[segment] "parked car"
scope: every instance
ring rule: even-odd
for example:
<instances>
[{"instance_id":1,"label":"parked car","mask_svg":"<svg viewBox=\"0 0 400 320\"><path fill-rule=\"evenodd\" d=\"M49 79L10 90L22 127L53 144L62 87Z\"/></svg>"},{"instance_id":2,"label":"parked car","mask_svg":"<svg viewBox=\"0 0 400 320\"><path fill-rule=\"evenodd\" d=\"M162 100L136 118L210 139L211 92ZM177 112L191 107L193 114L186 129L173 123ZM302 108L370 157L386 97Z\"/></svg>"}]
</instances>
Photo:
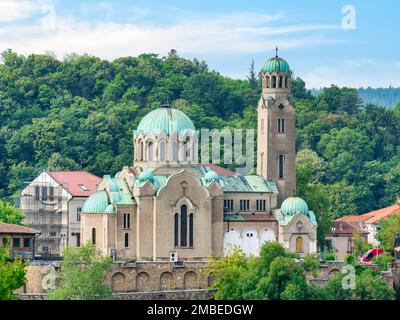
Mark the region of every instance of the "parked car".
<instances>
[{"instance_id":1,"label":"parked car","mask_svg":"<svg viewBox=\"0 0 400 320\"><path fill-rule=\"evenodd\" d=\"M381 255L384 253L384 250L380 248L375 248L367 251L362 257L358 257L358 261L363 262L369 262L373 261L373 260L376 256Z\"/></svg>"}]
</instances>

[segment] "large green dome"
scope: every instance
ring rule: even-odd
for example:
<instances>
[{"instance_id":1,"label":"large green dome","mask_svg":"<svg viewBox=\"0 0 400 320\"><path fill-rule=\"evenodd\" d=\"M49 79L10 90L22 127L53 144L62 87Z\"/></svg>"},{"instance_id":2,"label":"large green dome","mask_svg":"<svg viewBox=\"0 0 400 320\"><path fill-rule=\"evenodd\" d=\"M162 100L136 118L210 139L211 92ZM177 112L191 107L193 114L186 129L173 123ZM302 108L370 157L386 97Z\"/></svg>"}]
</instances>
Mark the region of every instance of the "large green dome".
<instances>
[{"instance_id":1,"label":"large green dome","mask_svg":"<svg viewBox=\"0 0 400 320\"><path fill-rule=\"evenodd\" d=\"M106 212L106 208L108 207L108 196L106 191L98 191L94 193L86 200L82 209L82 212L87 213L102 213Z\"/></svg>"},{"instance_id":2,"label":"large green dome","mask_svg":"<svg viewBox=\"0 0 400 320\"><path fill-rule=\"evenodd\" d=\"M267 73L271 73L275 72L280 73L285 73L290 72L290 67L287 61L277 56L276 57L269 59L265 64L262 69L262 72Z\"/></svg>"},{"instance_id":3,"label":"large green dome","mask_svg":"<svg viewBox=\"0 0 400 320\"><path fill-rule=\"evenodd\" d=\"M136 130L139 135L140 132L144 135L151 131L155 133L162 131L168 135L174 132L179 134L185 130L195 130L195 126L191 120L186 114L179 110L173 108L167 107L162 107L148 113L140 122Z\"/></svg>"},{"instance_id":4,"label":"large green dome","mask_svg":"<svg viewBox=\"0 0 400 320\"><path fill-rule=\"evenodd\" d=\"M307 203L301 198L299 197L291 197L284 200L281 206L281 211L283 215L292 216L300 212L308 216L309 210Z\"/></svg>"}]
</instances>

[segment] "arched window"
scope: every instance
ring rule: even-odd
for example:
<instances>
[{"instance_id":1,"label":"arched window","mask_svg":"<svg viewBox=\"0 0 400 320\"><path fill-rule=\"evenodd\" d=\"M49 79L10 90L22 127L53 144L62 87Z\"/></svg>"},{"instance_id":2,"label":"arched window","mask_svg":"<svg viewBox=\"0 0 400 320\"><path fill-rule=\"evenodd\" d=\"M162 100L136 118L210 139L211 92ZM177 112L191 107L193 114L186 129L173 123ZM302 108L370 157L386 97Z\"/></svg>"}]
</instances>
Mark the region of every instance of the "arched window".
<instances>
[{"instance_id":1,"label":"arched window","mask_svg":"<svg viewBox=\"0 0 400 320\"><path fill-rule=\"evenodd\" d=\"M96 228L92 228L92 244L95 245L96 243Z\"/></svg>"},{"instance_id":2,"label":"arched window","mask_svg":"<svg viewBox=\"0 0 400 320\"><path fill-rule=\"evenodd\" d=\"M187 245L187 207L186 205L182 205L181 208L181 247L186 247Z\"/></svg>"},{"instance_id":3,"label":"arched window","mask_svg":"<svg viewBox=\"0 0 400 320\"><path fill-rule=\"evenodd\" d=\"M139 156L140 161L143 161L144 159L143 160L144 156L144 144L142 140L140 143L140 158Z\"/></svg>"},{"instance_id":4,"label":"arched window","mask_svg":"<svg viewBox=\"0 0 400 320\"><path fill-rule=\"evenodd\" d=\"M288 82L287 84L288 78L286 77L284 77L284 82L283 87L286 88L288 87Z\"/></svg>"},{"instance_id":5,"label":"arched window","mask_svg":"<svg viewBox=\"0 0 400 320\"><path fill-rule=\"evenodd\" d=\"M276 76L272 76L272 80L271 87L274 88L276 87Z\"/></svg>"},{"instance_id":6,"label":"arched window","mask_svg":"<svg viewBox=\"0 0 400 320\"><path fill-rule=\"evenodd\" d=\"M189 216L189 246L192 247L193 247L193 214L192 212Z\"/></svg>"},{"instance_id":7,"label":"arched window","mask_svg":"<svg viewBox=\"0 0 400 320\"><path fill-rule=\"evenodd\" d=\"M178 161L178 143L175 141L173 141L172 144L172 161Z\"/></svg>"},{"instance_id":8,"label":"arched window","mask_svg":"<svg viewBox=\"0 0 400 320\"><path fill-rule=\"evenodd\" d=\"M148 149L147 147L148 151L147 160L149 161L153 161L153 142L149 142L148 145Z\"/></svg>"},{"instance_id":9,"label":"arched window","mask_svg":"<svg viewBox=\"0 0 400 320\"><path fill-rule=\"evenodd\" d=\"M166 146L165 141L160 141L159 144L159 160L161 161L165 161L166 159Z\"/></svg>"},{"instance_id":10,"label":"arched window","mask_svg":"<svg viewBox=\"0 0 400 320\"><path fill-rule=\"evenodd\" d=\"M278 78L278 87L281 88L282 86L282 78L280 75Z\"/></svg>"},{"instance_id":11,"label":"arched window","mask_svg":"<svg viewBox=\"0 0 400 320\"><path fill-rule=\"evenodd\" d=\"M124 244L125 248L128 248L129 246L129 234L127 233L125 233L124 240Z\"/></svg>"},{"instance_id":12,"label":"arched window","mask_svg":"<svg viewBox=\"0 0 400 320\"><path fill-rule=\"evenodd\" d=\"M188 214L188 210L187 205L183 204L180 209L180 213L175 213L174 218L174 243L175 247L193 247L194 239L194 217L193 213Z\"/></svg>"},{"instance_id":13,"label":"arched window","mask_svg":"<svg viewBox=\"0 0 400 320\"><path fill-rule=\"evenodd\" d=\"M303 252L303 238L300 236L296 238L296 252Z\"/></svg>"},{"instance_id":14,"label":"arched window","mask_svg":"<svg viewBox=\"0 0 400 320\"><path fill-rule=\"evenodd\" d=\"M178 247L179 245L179 214L177 213L175 213L174 218L174 243L175 247Z\"/></svg>"}]
</instances>

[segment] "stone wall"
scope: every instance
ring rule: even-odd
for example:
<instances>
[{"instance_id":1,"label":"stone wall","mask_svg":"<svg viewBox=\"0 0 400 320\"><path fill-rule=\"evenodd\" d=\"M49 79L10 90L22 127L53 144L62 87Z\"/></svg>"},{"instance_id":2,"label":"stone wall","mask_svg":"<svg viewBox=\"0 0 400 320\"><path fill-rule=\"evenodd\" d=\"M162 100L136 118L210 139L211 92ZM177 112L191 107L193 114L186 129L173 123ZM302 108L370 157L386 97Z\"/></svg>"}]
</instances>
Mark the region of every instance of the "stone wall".
<instances>
[{"instance_id":1,"label":"stone wall","mask_svg":"<svg viewBox=\"0 0 400 320\"><path fill-rule=\"evenodd\" d=\"M213 290L203 289L198 289L196 290L174 290L164 291L142 292L135 292L113 293L113 299L120 300L210 300L213 298L214 292ZM41 293L33 294L23 293L19 295L22 300L47 300L47 294Z\"/></svg>"},{"instance_id":2,"label":"stone wall","mask_svg":"<svg viewBox=\"0 0 400 320\"><path fill-rule=\"evenodd\" d=\"M151 296L163 294L162 292L178 290L181 293L168 293L166 297L178 295L183 296L192 295L190 290L207 289L214 279L207 274L207 261L185 261L180 263L164 262L156 262L114 263L107 275L107 283L111 285L113 292L117 293L148 292L159 292L157 293L152 293ZM30 294L40 294L47 293L42 284L48 284L51 279L51 272L59 267L59 262L40 261L40 262L35 261L30 264L26 274L27 284L17 292L19 293Z\"/></svg>"},{"instance_id":3,"label":"stone wall","mask_svg":"<svg viewBox=\"0 0 400 320\"><path fill-rule=\"evenodd\" d=\"M183 299L188 299L192 300L201 299L211 299L214 293L208 289L212 284L215 279L207 274L207 261L185 261L180 263L164 262L153 262L115 263L108 272L107 277L107 283L110 284L113 290L115 299L124 300L151 300L170 299L174 300ZM51 271L59 267L59 261L35 261L30 264L26 275L27 281L26 285L17 291L21 298L25 300L37 300L46 299L46 290L43 289L43 284L49 283ZM334 275L338 272L345 266L344 262L331 261L321 265L316 276L307 273L307 280L311 283L323 285ZM399 290L400 286L400 262L392 264L388 271L382 273L382 278L391 286ZM369 267L379 270L379 266L375 265L369 265Z\"/></svg>"}]
</instances>

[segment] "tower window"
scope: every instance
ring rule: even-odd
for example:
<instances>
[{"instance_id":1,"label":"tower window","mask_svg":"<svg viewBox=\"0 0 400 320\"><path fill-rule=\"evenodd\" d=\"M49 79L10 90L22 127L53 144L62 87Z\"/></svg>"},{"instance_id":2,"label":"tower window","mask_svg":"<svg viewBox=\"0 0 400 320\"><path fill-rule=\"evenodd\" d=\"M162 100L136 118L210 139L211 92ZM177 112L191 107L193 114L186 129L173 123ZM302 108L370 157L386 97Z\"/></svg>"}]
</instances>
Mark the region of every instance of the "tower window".
<instances>
[{"instance_id":1,"label":"tower window","mask_svg":"<svg viewBox=\"0 0 400 320\"><path fill-rule=\"evenodd\" d=\"M124 247L127 248L129 247L129 234L127 233L125 233L124 238Z\"/></svg>"},{"instance_id":2,"label":"tower window","mask_svg":"<svg viewBox=\"0 0 400 320\"><path fill-rule=\"evenodd\" d=\"M271 87L274 88L276 87L276 76L272 76L271 80L272 84L271 82Z\"/></svg>"},{"instance_id":3,"label":"tower window","mask_svg":"<svg viewBox=\"0 0 400 320\"><path fill-rule=\"evenodd\" d=\"M284 173L285 163L285 155L281 154L278 157L278 177L279 179L283 179L284 177L285 171Z\"/></svg>"},{"instance_id":4,"label":"tower window","mask_svg":"<svg viewBox=\"0 0 400 320\"><path fill-rule=\"evenodd\" d=\"M284 133L285 131L285 119L278 119L278 133Z\"/></svg>"},{"instance_id":5,"label":"tower window","mask_svg":"<svg viewBox=\"0 0 400 320\"><path fill-rule=\"evenodd\" d=\"M126 229L130 229L131 227L131 215L129 213L125 213L123 216L123 228Z\"/></svg>"},{"instance_id":6,"label":"tower window","mask_svg":"<svg viewBox=\"0 0 400 320\"><path fill-rule=\"evenodd\" d=\"M260 122L260 133L263 134L264 134L264 119L261 119Z\"/></svg>"}]
</instances>

